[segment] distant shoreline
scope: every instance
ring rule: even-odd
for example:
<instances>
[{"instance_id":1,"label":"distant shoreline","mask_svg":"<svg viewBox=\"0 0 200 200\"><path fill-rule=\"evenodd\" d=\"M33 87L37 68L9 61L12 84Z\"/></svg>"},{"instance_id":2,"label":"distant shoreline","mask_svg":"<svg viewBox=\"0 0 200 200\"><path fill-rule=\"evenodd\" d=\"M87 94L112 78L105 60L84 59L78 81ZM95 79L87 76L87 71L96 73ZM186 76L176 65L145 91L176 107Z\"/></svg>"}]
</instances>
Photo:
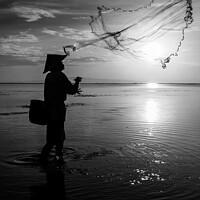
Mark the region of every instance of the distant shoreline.
<instances>
[{"instance_id":1,"label":"distant shoreline","mask_svg":"<svg viewBox=\"0 0 200 200\"><path fill-rule=\"evenodd\" d=\"M148 82L144 83L140 83L128 82L110 82L112 83L107 82L103 83L105 82L100 83L100 82L88 82L82 83L80 84L89 84L93 85L91 84L102 85L141 85L148 84ZM17 84L45 84L41 82L36 83L34 82L0 82L1 85L6 84L14 84L12 85ZM200 83L157 83L155 84L164 85L200 85Z\"/></svg>"}]
</instances>

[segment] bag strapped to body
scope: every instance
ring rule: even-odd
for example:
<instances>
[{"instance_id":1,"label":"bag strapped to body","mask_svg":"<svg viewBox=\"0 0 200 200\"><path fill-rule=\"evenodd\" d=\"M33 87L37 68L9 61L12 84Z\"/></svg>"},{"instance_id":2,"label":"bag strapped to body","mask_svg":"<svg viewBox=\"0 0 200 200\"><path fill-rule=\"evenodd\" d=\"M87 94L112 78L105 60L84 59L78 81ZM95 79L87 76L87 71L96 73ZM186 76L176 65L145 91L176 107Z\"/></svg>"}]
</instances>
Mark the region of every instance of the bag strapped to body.
<instances>
[{"instance_id":1,"label":"bag strapped to body","mask_svg":"<svg viewBox=\"0 0 200 200\"><path fill-rule=\"evenodd\" d=\"M31 123L41 125L47 125L47 109L44 101L40 100L36 100L34 99L30 101L29 115L29 119Z\"/></svg>"}]
</instances>

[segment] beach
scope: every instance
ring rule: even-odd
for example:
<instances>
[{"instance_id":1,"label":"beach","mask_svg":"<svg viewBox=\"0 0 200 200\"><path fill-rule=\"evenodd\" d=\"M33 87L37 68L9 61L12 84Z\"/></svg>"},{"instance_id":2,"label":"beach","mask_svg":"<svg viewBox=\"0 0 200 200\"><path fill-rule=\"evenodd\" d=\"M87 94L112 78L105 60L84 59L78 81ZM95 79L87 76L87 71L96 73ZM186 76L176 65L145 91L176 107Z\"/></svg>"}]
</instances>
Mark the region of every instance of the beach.
<instances>
[{"instance_id":1,"label":"beach","mask_svg":"<svg viewBox=\"0 0 200 200\"><path fill-rule=\"evenodd\" d=\"M65 164L57 167L52 160L48 166L41 166L38 162L39 154L45 142L46 127L29 123L29 105L31 99L43 99L43 84L0 84L0 199L25 199L42 199L54 196L58 199L79 200L87 199L100 200L106 199L111 200L121 200L125 199L144 200L195 200L200 199L200 84L194 84L81 84L82 91L81 95L69 96L66 102L67 112L65 126L66 138L64 148L64 156ZM53 160L54 150L49 158Z\"/></svg>"}]
</instances>

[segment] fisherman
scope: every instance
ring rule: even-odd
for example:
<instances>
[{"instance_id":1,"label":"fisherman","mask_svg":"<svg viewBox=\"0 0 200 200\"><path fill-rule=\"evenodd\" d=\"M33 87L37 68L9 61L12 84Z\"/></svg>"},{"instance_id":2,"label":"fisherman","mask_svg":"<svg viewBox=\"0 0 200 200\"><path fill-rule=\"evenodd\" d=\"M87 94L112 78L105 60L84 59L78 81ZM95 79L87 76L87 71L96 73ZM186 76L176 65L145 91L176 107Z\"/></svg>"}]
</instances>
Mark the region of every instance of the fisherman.
<instances>
[{"instance_id":1,"label":"fisherman","mask_svg":"<svg viewBox=\"0 0 200 200\"><path fill-rule=\"evenodd\" d=\"M48 54L47 57L43 74L50 72L46 76L44 86L44 99L47 110L47 122L46 139L46 143L43 148L40 155L40 161L44 163L48 161L48 157L53 147L55 146L56 152L56 160L61 163L64 162L62 154L63 154L63 146L65 138L64 124L66 113L66 107L64 102L67 98L67 94L72 94L80 93L79 84L83 78L77 77L74 79L75 83L73 84L69 81L66 75L62 72L64 69L64 65L62 61L66 58L65 57L70 55L69 52L66 52L66 55Z\"/></svg>"}]
</instances>

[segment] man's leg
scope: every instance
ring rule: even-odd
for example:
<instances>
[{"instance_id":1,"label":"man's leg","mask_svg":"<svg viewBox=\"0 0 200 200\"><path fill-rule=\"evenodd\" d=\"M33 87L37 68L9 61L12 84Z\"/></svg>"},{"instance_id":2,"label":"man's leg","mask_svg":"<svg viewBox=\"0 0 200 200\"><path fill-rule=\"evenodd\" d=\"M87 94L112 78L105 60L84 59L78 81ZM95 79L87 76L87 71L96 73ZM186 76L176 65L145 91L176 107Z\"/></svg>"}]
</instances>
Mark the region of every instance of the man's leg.
<instances>
[{"instance_id":1,"label":"man's leg","mask_svg":"<svg viewBox=\"0 0 200 200\"><path fill-rule=\"evenodd\" d=\"M56 145L56 159L58 163L63 164L64 164L63 153L63 145L64 141L59 141L61 142L57 142Z\"/></svg>"},{"instance_id":2,"label":"man's leg","mask_svg":"<svg viewBox=\"0 0 200 200\"><path fill-rule=\"evenodd\" d=\"M56 145L56 156L61 157L63 156L63 145L64 141L59 141L61 142L57 142Z\"/></svg>"},{"instance_id":3,"label":"man's leg","mask_svg":"<svg viewBox=\"0 0 200 200\"><path fill-rule=\"evenodd\" d=\"M53 143L47 142L43 148L40 155L40 161L45 162L48 160L48 155L49 157L50 152L54 145Z\"/></svg>"},{"instance_id":4,"label":"man's leg","mask_svg":"<svg viewBox=\"0 0 200 200\"><path fill-rule=\"evenodd\" d=\"M57 122L57 134L58 138L57 136L56 147L56 155L57 161L58 159L61 163L64 162L63 159L63 148L65 137L64 125L64 121L61 121Z\"/></svg>"}]
</instances>

